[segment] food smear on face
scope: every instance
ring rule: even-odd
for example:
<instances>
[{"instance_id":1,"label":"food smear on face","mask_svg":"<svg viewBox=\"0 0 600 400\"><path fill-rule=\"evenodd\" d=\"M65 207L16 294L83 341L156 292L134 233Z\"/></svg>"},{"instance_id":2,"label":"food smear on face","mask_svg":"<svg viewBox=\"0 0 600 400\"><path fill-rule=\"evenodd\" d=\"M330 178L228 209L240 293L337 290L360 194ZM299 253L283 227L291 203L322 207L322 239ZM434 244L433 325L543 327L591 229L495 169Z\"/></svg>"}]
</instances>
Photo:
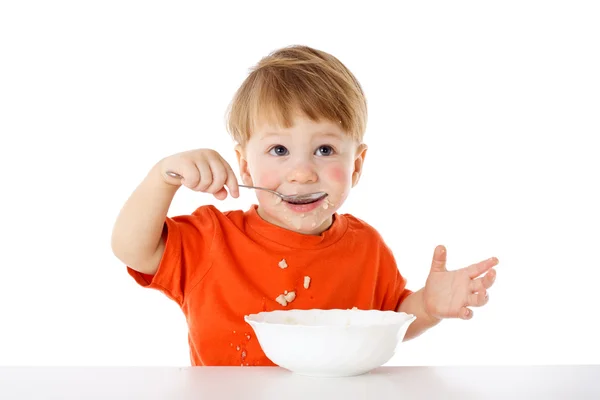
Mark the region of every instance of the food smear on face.
<instances>
[{"instance_id":1,"label":"food smear on face","mask_svg":"<svg viewBox=\"0 0 600 400\"><path fill-rule=\"evenodd\" d=\"M299 219L295 219L294 222L294 227L298 230L300 230L302 227L302 221Z\"/></svg>"}]
</instances>

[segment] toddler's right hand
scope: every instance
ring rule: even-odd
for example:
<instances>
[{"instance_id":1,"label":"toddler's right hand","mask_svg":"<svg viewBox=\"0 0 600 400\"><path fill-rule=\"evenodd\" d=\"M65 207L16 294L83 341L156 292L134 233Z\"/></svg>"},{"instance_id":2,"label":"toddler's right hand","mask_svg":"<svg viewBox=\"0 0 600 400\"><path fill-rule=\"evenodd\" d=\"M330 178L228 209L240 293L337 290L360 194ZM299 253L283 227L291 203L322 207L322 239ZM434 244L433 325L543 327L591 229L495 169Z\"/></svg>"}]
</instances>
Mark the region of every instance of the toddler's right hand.
<instances>
[{"instance_id":1,"label":"toddler's right hand","mask_svg":"<svg viewBox=\"0 0 600 400\"><path fill-rule=\"evenodd\" d=\"M183 185L193 190L213 194L218 200L224 200L227 196L227 191L225 188L226 185L232 197L237 198L239 195L238 181L230 165L216 151L209 149L198 149L176 154L163 159L160 163L160 171L162 176L166 183L177 186ZM172 177L167 174L167 170L182 175L182 179Z\"/></svg>"}]
</instances>

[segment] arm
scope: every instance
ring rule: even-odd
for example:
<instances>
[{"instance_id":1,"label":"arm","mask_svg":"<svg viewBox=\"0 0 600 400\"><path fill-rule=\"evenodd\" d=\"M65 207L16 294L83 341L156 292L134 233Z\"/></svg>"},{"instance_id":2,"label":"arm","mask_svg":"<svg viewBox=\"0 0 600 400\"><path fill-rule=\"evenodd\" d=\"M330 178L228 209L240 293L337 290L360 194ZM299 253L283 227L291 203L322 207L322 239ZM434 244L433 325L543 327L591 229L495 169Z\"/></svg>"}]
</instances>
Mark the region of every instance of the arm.
<instances>
[{"instance_id":1,"label":"arm","mask_svg":"<svg viewBox=\"0 0 600 400\"><path fill-rule=\"evenodd\" d=\"M114 253L120 260L136 271L153 276L157 271L164 252L167 232L164 228L168 210L175 194L182 184L194 191L210 193L220 200L227 198L226 184L234 198L239 196L237 179L228 163L215 150L205 149L198 149L167 157L153 167L146 177L133 193L123 207L113 229L111 245ZM171 171L180 175L182 179L165 176L166 171Z\"/></svg>"},{"instance_id":2,"label":"arm","mask_svg":"<svg viewBox=\"0 0 600 400\"><path fill-rule=\"evenodd\" d=\"M442 320L431 316L425 311L423 299L423 289L420 289L404 299L398 308L398 312L404 312L408 314L412 314L416 316L416 320L409 326L403 341L407 341L420 335L430 328L438 324Z\"/></svg>"},{"instance_id":3,"label":"arm","mask_svg":"<svg viewBox=\"0 0 600 400\"><path fill-rule=\"evenodd\" d=\"M165 241L163 234L163 229L168 210L173 198L179 187L165 182L162 176L158 164L149 173L128 199L120 212L113 229L111 241L112 250L116 257L136 271L151 275L155 274L164 251Z\"/></svg>"}]
</instances>

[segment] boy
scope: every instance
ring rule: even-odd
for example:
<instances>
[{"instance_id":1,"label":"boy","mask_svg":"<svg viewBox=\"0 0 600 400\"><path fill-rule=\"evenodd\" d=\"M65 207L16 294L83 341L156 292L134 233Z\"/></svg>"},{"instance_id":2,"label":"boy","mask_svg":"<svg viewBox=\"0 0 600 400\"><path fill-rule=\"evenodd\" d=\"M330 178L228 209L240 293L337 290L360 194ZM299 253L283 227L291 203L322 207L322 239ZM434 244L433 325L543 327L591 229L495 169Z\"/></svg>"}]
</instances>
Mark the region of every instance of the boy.
<instances>
[{"instance_id":1,"label":"boy","mask_svg":"<svg viewBox=\"0 0 600 400\"><path fill-rule=\"evenodd\" d=\"M352 215L336 213L360 178L367 150L362 140L367 118L366 100L360 85L353 75L338 59L327 53L304 46L293 46L278 50L263 58L242 84L230 105L228 129L237 144L235 148L242 182L288 194L326 192L328 197L309 204L295 204L281 200L269 192L256 190L258 203L247 210L221 212L213 206L202 206L191 215L168 218L167 213L174 195L181 186L200 192L209 193L222 201L229 194L235 198L239 196L238 182L230 165L215 150L199 149L173 155L158 162L126 202L115 224L112 239L113 253L128 266L127 270L139 285L159 290L178 303L187 318L191 365L274 365L264 354L242 316L256 312L295 308L347 308L393 310L414 314L417 318L410 326L405 339L411 339L437 324L443 318L472 318L470 306L482 306L488 301L487 290L494 282L497 259L493 258L456 271L445 270L446 254L443 245L435 249L430 274L423 289L413 292L405 287L406 281L397 268L392 252L373 228Z\"/></svg>"}]
</instances>

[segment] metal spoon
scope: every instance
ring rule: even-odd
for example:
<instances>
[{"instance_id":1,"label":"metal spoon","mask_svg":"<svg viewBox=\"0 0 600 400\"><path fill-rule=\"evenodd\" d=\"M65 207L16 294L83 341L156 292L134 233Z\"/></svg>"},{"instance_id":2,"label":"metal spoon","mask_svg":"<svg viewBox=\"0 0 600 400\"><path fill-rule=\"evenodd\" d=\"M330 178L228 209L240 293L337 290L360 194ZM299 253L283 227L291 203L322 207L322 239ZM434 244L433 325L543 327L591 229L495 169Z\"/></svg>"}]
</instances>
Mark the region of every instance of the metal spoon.
<instances>
[{"instance_id":1,"label":"metal spoon","mask_svg":"<svg viewBox=\"0 0 600 400\"><path fill-rule=\"evenodd\" d=\"M318 192L305 194L293 195L285 195L275 191L268 189L260 187L244 185L238 184L239 187L262 190L269 192L279 197L283 200L290 203L297 204L306 204L314 202L322 199L328 196L328 194L324 192ZM167 171L166 174L174 178L182 179L184 177L172 171Z\"/></svg>"}]
</instances>

